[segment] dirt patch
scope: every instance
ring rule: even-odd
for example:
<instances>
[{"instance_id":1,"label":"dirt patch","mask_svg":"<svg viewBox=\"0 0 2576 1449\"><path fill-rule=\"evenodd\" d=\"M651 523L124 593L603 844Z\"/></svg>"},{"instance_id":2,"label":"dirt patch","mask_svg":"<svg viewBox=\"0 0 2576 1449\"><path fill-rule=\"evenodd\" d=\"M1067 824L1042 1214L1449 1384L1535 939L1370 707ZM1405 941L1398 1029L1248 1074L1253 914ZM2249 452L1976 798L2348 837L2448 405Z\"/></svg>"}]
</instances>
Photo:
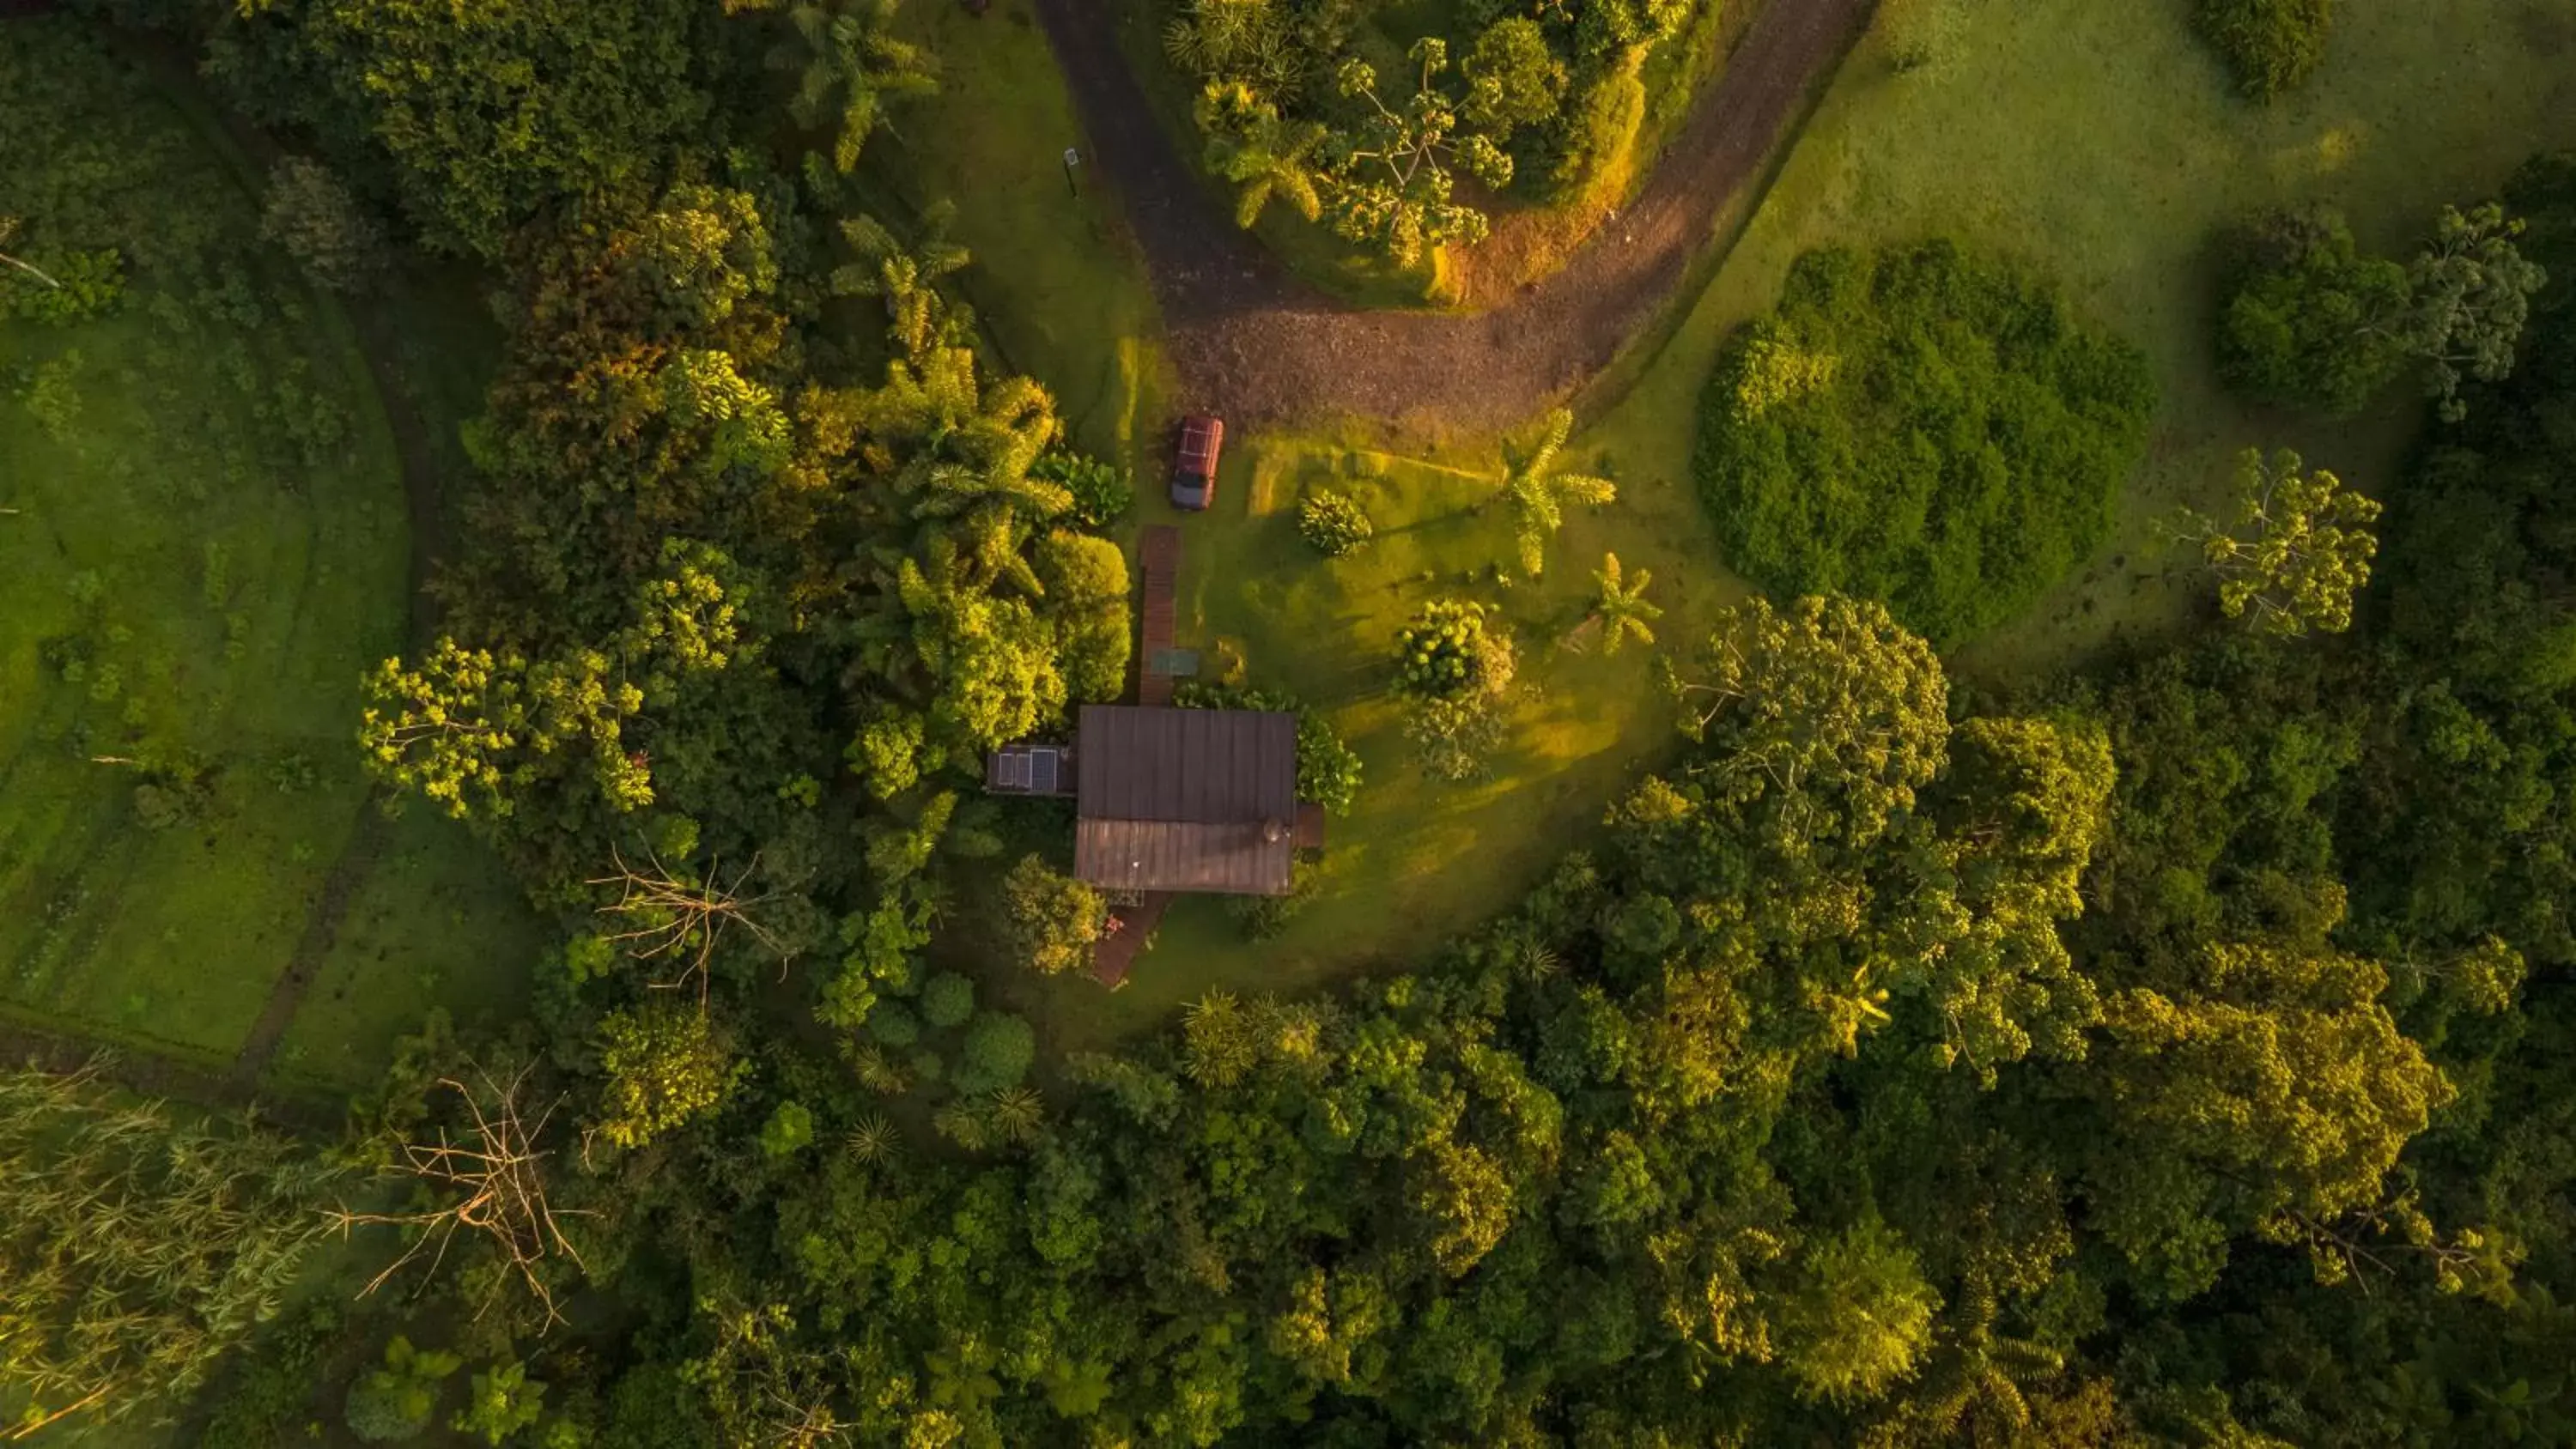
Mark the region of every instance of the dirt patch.
<instances>
[{"instance_id":1,"label":"dirt patch","mask_svg":"<svg viewBox=\"0 0 2576 1449\"><path fill-rule=\"evenodd\" d=\"M1037 0L1037 8L1083 117L1099 168L1121 191L1165 314L1184 406L1255 425L1328 415L1374 416L1425 431L1505 428L1571 392L1646 328L1688 270L1722 205L1758 176L1794 118L1865 29L1876 0L1779 0L1764 7L1633 203L1603 224L1562 270L1500 307L1476 314L1368 312L1336 302L1295 278L1216 209L1162 130L1110 31L1077 0Z\"/></svg>"}]
</instances>

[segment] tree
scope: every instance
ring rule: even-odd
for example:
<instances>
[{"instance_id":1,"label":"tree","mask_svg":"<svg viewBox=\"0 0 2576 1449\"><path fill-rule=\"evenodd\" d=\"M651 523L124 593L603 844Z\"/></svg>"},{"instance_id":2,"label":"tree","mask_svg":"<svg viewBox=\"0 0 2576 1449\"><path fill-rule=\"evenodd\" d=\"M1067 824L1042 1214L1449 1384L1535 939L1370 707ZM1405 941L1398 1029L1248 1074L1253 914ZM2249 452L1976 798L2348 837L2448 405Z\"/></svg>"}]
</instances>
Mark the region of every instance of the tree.
<instances>
[{"instance_id":1,"label":"tree","mask_svg":"<svg viewBox=\"0 0 2576 1449\"><path fill-rule=\"evenodd\" d=\"M832 165L844 175L854 170L866 140L885 123L888 102L937 89L931 56L895 35L892 27L899 0L816 0L792 7L788 16L796 38L772 51L771 66L798 74L789 109L797 124L808 129L833 129Z\"/></svg>"},{"instance_id":2,"label":"tree","mask_svg":"<svg viewBox=\"0 0 2576 1449\"><path fill-rule=\"evenodd\" d=\"M1809 596L1781 614L1760 597L1726 611L1685 674L1666 662L1666 688L1684 708L1683 732L1707 746L1721 798L1738 809L1766 811L1789 838L1829 835L1862 846L1882 835L1893 815L1913 808L1916 791L1938 776L1946 758L1948 686L1938 659L1925 641L1899 628L1880 604Z\"/></svg>"},{"instance_id":3,"label":"tree","mask_svg":"<svg viewBox=\"0 0 2576 1449\"><path fill-rule=\"evenodd\" d=\"M1028 968L1050 976L1088 966L1092 945L1099 940L1108 923L1108 904L1098 891L1051 868L1039 855L1029 854L1003 879L1003 934L1015 956Z\"/></svg>"},{"instance_id":4,"label":"tree","mask_svg":"<svg viewBox=\"0 0 2576 1449\"><path fill-rule=\"evenodd\" d=\"M274 1312L328 1225L316 1209L341 1173L288 1140L255 1126L194 1113L180 1119L161 1105L109 1090L91 1067L65 1076L16 1066L0 1073L0 1295L0 1439L17 1440L83 1415L101 1423L174 1416L219 1360Z\"/></svg>"},{"instance_id":5,"label":"tree","mask_svg":"<svg viewBox=\"0 0 2576 1449\"><path fill-rule=\"evenodd\" d=\"M2298 454L2285 449L2268 459L2251 448L2239 458L2237 515L2231 526L2185 510L2184 535L2197 542L2208 568L2219 578L2221 609L2230 618L2248 617L2257 632L2295 636L2313 629L2339 634L2351 625L2353 597L2369 578L2378 542L2371 528L2381 512L2379 503L2344 488L2337 476L2323 469L2307 472Z\"/></svg>"},{"instance_id":6,"label":"tree","mask_svg":"<svg viewBox=\"0 0 2576 1449\"><path fill-rule=\"evenodd\" d=\"M1597 592L1593 616L1602 622L1605 653L1617 654L1629 637L1644 645L1654 643L1651 621L1662 616L1662 609L1643 598L1653 579L1651 571L1639 570L1632 579L1625 578L1619 558L1613 553L1605 555L1602 568L1593 574Z\"/></svg>"},{"instance_id":7,"label":"tree","mask_svg":"<svg viewBox=\"0 0 2576 1449\"><path fill-rule=\"evenodd\" d=\"M1013 1014L989 1011L977 1013L965 1032L958 1065L949 1082L962 1096L982 1096L1018 1086L1035 1060L1035 1034L1026 1019Z\"/></svg>"},{"instance_id":8,"label":"tree","mask_svg":"<svg viewBox=\"0 0 2576 1449\"><path fill-rule=\"evenodd\" d=\"M1847 1230L1814 1246L1805 1257L1805 1283L1782 1306L1780 1333L1787 1369L1808 1398L1859 1402L1880 1396L1910 1374L1932 1341L1932 1320L1941 1300L1923 1276L1916 1253L1873 1212Z\"/></svg>"},{"instance_id":9,"label":"tree","mask_svg":"<svg viewBox=\"0 0 2576 1449\"><path fill-rule=\"evenodd\" d=\"M1515 130L1552 120L1558 113L1567 84L1566 67L1550 47L1541 24L1525 16L1506 16L1483 30L1461 66L1470 88L1460 111L1467 122L1487 132L1497 143L1507 141Z\"/></svg>"},{"instance_id":10,"label":"tree","mask_svg":"<svg viewBox=\"0 0 2576 1449\"><path fill-rule=\"evenodd\" d=\"M625 1150L639 1149L657 1137L716 1109L749 1069L736 1059L716 1031L707 1011L666 1001L610 1013L599 1026L601 1066L604 1075L599 1116L591 1129L612 1146Z\"/></svg>"},{"instance_id":11,"label":"tree","mask_svg":"<svg viewBox=\"0 0 2576 1449\"><path fill-rule=\"evenodd\" d=\"M923 986L919 1003L922 1018L932 1027L949 1028L964 1025L974 1013L975 986L969 978L950 972L934 973Z\"/></svg>"},{"instance_id":12,"label":"tree","mask_svg":"<svg viewBox=\"0 0 2576 1449\"><path fill-rule=\"evenodd\" d=\"M1543 573L1547 546L1562 525L1562 509L1567 502L1603 506L1616 500L1617 487L1605 478L1556 472L1556 461L1573 428L1573 414L1562 408L1548 414L1532 447L1507 461L1501 496L1512 510L1520 565L1533 578Z\"/></svg>"},{"instance_id":13,"label":"tree","mask_svg":"<svg viewBox=\"0 0 2576 1449\"><path fill-rule=\"evenodd\" d=\"M2491 201L2465 214L2446 206L2438 220L2435 239L2408 269L2414 304L2414 349L2431 362L2430 388L2444 420L2457 422L2467 414L2459 392L2463 372L2483 382L2497 382L2512 373L2517 343L2529 314L2529 299L2547 284L2547 271L2523 257L2514 242L2524 231L2523 221L2507 218L2500 204Z\"/></svg>"},{"instance_id":14,"label":"tree","mask_svg":"<svg viewBox=\"0 0 2576 1449\"><path fill-rule=\"evenodd\" d=\"M1336 89L1343 98L1363 104L1362 118L1355 130L1331 132L1321 152L1335 183L1325 198L1333 227L1344 239L1377 247L1402 267L1416 266L1430 247L1454 242L1473 245L1490 229L1483 213L1451 201L1455 181L1448 167L1454 160L1487 185L1498 189L1510 183L1513 162L1488 136L1453 139L1460 115L1437 81L1449 66L1446 42L1433 35L1416 41L1406 54L1416 68L1414 93L1397 110L1379 96L1376 69L1360 59L1347 59L1336 73Z\"/></svg>"},{"instance_id":15,"label":"tree","mask_svg":"<svg viewBox=\"0 0 2576 1449\"><path fill-rule=\"evenodd\" d=\"M1306 221L1318 220L1323 208L1321 181L1316 169L1318 152L1327 136L1326 128L1315 122L1283 119L1276 106L1258 96L1249 86L1239 83L1209 85L1197 105L1197 123L1207 136L1206 162L1211 171L1237 188L1236 221L1243 230L1252 228L1273 200L1284 202Z\"/></svg>"},{"instance_id":16,"label":"tree","mask_svg":"<svg viewBox=\"0 0 2576 1449\"><path fill-rule=\"evenodd\" d=\"M2220 341L2222 376L2234 387L2256 398L2345 416L2358 411L2402 370L2410 353L2412 287L2404 267L2389 260L2362 256L2342 213L2327 209L2270 216L2253 229L2242 243L2247 256L2223 312Z\"/></svg>"},{"instance_id":17,"label":"tree","mask_svg":"<svg viewBox=\"0 0 2576 1449\"><path fill-rule=\"evenodd\" d=\"M943 199L924 210L915 240L908 246L875 217L863 215L842 222L842 235L857 259L834 270L830 281L835 294L878 298L888 316L888 336L908 357L921 357L937 346L959 346L971 329L971 313L943 298L936 288L942 279L965 268L972 259L967 249L947 238L956 213L953 204Z\"/></svg>"}]
</instances>

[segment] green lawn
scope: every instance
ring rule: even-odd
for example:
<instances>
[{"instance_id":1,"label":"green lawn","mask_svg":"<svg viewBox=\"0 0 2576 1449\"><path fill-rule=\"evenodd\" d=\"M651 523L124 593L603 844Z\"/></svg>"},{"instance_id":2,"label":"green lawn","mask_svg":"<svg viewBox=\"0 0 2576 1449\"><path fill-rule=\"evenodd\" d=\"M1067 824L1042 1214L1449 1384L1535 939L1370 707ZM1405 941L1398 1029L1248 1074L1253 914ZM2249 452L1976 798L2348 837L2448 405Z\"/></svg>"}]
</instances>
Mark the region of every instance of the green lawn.
<instances>
[{"instance_id":1,"label":"green lawn","mask_svg":"<svg viewBox=\"0 0 2576 1449\"><path fill-rule=\"evenodd\" d=\"M1066 148L1089 149L1028 0L1001 0L980 17L955 4L915 6L905 12L905 27L940 57L940 92L907 106L898 136L874 141L865 169L876 186L890 186L909 210L947 199L958 208L953 234L976 259L959 281L1012 368L1048 384L1075 441L1106 456L1123 452L1154 424L1164 371L1153 299L1119 202L1099 178L1081 170L1069 186L1061 159Z\"/></svg>"},{"instance_id":2,"label":"green lawn","mask_svg":"<svg viewBox=\"0 0 2576 1449\"><path fill-rule=\"evenodd\" d=\"M2576 142L2576 0L2423 0L2403 6L2341 7L2325 65L2307 89L2266 110L2237 99L2217 62L2186 29L2184 3L2105 5L2086 0L1953 0L1963 29L1951 64L1930 74L1895 74L1881 33L1855 54L1749 229L1663 353L1588 436L1651 475L1686 487L1695 409L1713 357L1728 330L1771 305L1790 262L1812 247L1952 236L2031 259L2060 280L2073 304L2148 350L2162 394L2157 427L2110 544L2026 617L1963 649L1954 663L1971 674L1999 676L2061 666L2105 645L2117 632L2168 629L2198 603L2200 589L2156 555L2157 523L2181 503L2214 504L2234 453L2251 444L2297 446L2367 490L2389 479L2422 414L2402 393L2359 424L2322 426L2242 408L2216 388L2211 357L2213 232L2255 210L2319 199L2345 207L2368 242L2394 251L2411 245L2441 203L2484 199L2534 149Z\"/></svg>"},{"instance_id":3,"label":"green lawn","mask_svg":"<svg viewBox=\"0 0 2576 1449\"><path fill-rule=\"evenodd\" d=\"M386 829L384 849L354 892L336 937L277 1053L272 1070L288 1081L333 1084L371 1081L381 1072L399 1038L415 1032L433 1008L445 1007L464 1026L483 1020L499 1027L523 1014L549 937L512 883L461 825L415 803Z\"/></svg>"},{"instance_id":4,"label":"green lawn","mask_svg":"<svg viewBox=\"0 0 2576 1449\"><path fill-rule=\"evenodd\" d=\"M121 247L130 290L115 315L64 325L0 320L0 567L0 1001L12 1015L215 1064L238 1048L306 931L324 882L351 842L367 797L352 740L362 669L404 644L409 533L395 440L350 319L257 242L256 173L207 120L70 21L11 22L0 92L0 195L26 222L19 249L43 259L73 248ZM429 875L485 868L460 838ZM417 1020L414 1001L368 991L375 1008ZM385 874L359 895L412 891L413 877ZM387 1038L391 1018L344 1028L353 1041ZM379 1065L359 1056L342 1064L361 1079Z\"/></svg>"}]
</instances>

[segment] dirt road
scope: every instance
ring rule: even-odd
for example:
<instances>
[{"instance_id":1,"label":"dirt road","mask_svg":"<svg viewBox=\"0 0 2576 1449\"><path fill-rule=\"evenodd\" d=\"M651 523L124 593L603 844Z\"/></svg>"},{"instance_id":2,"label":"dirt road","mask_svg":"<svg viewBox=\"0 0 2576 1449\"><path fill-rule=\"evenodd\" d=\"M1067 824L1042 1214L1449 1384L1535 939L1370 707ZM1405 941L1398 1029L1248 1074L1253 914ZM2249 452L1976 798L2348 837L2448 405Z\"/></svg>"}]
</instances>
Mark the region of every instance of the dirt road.
<instances>
[{"instance_id":1,"label":"dirt road","mask_svg":"<svg viewBox=\"0 0 2576 1449\"><path fill-rule=\"evenodd\" d=\"M1770 0L1633 203L1600 229L1563 269L1503 307L1475 314L1363 311L1340 303L1300 280L1234 226L1158 122L1096 0L1034 0L1089 133L1091 160L1119 191L1150 269L1183 388L1180 404L1253 424L1321 414L1431 420L1474 430L1518 423L1590 377L1651 322L1706 241L1721 206L1756 177L1813 88L1825 79L1865 28L1876 0Z\"/></svg>"}]
</instances>

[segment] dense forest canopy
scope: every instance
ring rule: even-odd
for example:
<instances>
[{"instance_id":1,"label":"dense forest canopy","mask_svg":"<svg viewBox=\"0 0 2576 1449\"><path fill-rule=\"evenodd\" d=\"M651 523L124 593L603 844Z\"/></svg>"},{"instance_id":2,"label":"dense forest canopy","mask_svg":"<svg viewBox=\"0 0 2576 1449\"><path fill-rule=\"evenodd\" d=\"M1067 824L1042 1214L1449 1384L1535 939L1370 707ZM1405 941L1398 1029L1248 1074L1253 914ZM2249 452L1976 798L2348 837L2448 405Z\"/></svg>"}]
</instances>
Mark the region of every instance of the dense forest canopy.
<instances>
[{"instance_id":1,"label":"dense forest canopy","mask_svg":"<svg viewBox=\"0 0 2576 1449\"><path fill-rule=\"evenodd\" d=\"M969 263L930 216L871 212L851 173L934 61L893 38L891 6L102 1L83 8L202 47L216 93L329 168L284 184L277 232L322 258L366 228L489 268L503 331L427 639L371 673L359 741L388 793L468 821L556 925L528 1019L495 1034L428 1024L327 1164L35 1075L0 1077L0 1406L31 1426L59 1413L187 1414L202 1443L274 1443L330 1371L362 1440L456 1432L550 1449L797 1445L2352 1445L2568 1442L2576 1339L2576 990L2576 156L2534 158L2472 241L2486 271L2370 272L2333 223L2233 280L2221 327L2244 387L2334 410L2386 400L2398 353L2300 389L2252 365L2313 343L2314 295L2452 296L2505 364L2454 366L2408 469L2332 526L2373 540L2304 575L2284 503L2212 566L2263 560L2303 627L2251 629L2211 608L2182 637L2007 687L1956 678L1939 650L2011 615L2100 544L2156 404L2143 362L2029 274L1947 245L1812 254L1718 363L1700 426L1700 479L1730 557L1769 590L1685 632L1609 559L1596 580L1658 662L1678 731L1512 911L1342 990L1286 998L1206 991L1172 1031L1040 1067L1031 1025L934 960L946 932L988 930L1033 971L1078 962L1108 904L1059 872L1061 807L980 797L981 756L1125 687L1132 627L1116 465L1071 453L1045 380L1013 375L945 281ZM1562 116L1681 21L1680 7L1592 1L1521 15L1470 3L1462 102L1419 46L1419 103L1375 121L1431 157L1433 112L1548 156L1578 148ZM1346 49L1367 7L1196 3L1173 40L1220 79L1213 107L1277 151L1305 76L1272 53L1318 25ZM280 1316L269 1298L331 1191L365 1177L380 1191L339 1220L404 1230L385 1293ZM1508 688L1511 650L1472 602L1438 600L1405 627L1389 692L1454 704ZM1570 421L1513 471L1536 575L1562 493L1608 482L1549 471ZM1298 747L1308 794L1346 807L1359 760L1311 716ZM1398 247L1466 224L1340 192ZM2256 457L2257 502L2335 496L2302 465ZM1307 526L1320 554L1364 546L1367 516L1325 508ZM240 1343L252 1351L196 1410L179 1399ZM1297 706L1276 693L1210 690L1191 704ZM36 225L32 265L86 252ZM134 1237L87 1244L83 1213Z\"/></svg>"}]
</instances>

